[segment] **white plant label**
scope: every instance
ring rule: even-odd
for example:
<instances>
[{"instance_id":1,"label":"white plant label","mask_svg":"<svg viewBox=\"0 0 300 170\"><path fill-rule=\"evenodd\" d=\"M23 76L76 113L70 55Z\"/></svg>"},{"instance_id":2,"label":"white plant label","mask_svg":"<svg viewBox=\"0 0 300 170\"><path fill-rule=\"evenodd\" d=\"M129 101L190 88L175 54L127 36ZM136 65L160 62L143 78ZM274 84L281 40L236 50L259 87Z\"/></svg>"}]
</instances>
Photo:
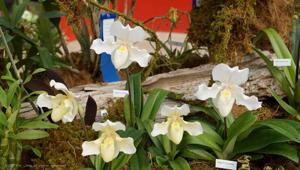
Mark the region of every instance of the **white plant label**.
<instances>
[{"instance_id":1,"label":"white plant label","mask_svg":"<svg viewBox=\"0 0 300 170\"><path fill-rule=\"evenodd\" d=\"M112 19L104 19L103 22L103 40L109 40L113 41L114 40L114 36L112 36L110 30L111 30L111 26L114 22L115 21L114 18L110 18Z\"/></svg>"},{"instance_id":2,"label":"white plant label","mask_svg":"<svg viewBox=\"0 0 300 170\"><path fill-rule=\"evenodd\" d=\"M273 59L273 65L278 67L291 66L291 59Z\"/></svg>"},{"instance_id":3,"label":"white plant label","mask_svg":"<svg viewBox=\"0 0 300 170\"><path fill-rule=\"evenodd\" d=\"M126 90L113 90L113 97L121 97L122 98L129 94L130 93Z\"/></svg>"},{"instance_id":4,"label":"white plant label","mask_svg":"<svg viewBox=\"0 0 300 170\"><path fill-rule=\"evenodd\" d=\"M231 170L236 170L237 168L237 162L235 161L224 160L220 159L216 159L216 165L215 163L216 168L219 168Z\"/></svg>"}]
</instances>

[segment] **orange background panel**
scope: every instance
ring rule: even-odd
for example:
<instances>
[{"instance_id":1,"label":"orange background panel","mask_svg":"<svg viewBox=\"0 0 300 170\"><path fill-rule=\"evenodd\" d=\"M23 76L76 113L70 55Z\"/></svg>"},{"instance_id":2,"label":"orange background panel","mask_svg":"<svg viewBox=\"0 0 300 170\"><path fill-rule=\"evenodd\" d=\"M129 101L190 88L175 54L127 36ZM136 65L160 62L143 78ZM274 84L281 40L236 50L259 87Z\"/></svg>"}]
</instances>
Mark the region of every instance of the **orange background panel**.
<instances>
[{"instance_id":1,"label":"orange background panel","mask_svg":"<svg viewBox=\"0 0 300 170\"><path fill-rule=\"evenodd\" d=\"M191 10L192 6L192 0L137 0L135 8L133 15L134 18L139 21L146 21L146 20L155 16L168 16L170 7L176 8L182 11L186 11L187 12ZM149 27L152 29L157 31L168 32L170 27L170 23L163 19L156 19L149 22L145 25ZM180 32L184 33L187 32L188 26L189 25L188 21L188 17L179 13L178 14L180 18L180 19L175 28L172 32ZM75 37L72 32L71 27L67 25L65 17L62 17L60 25L62 30L68 38L69 42L75 39ZM123 8L124 0L118 0L118 10L123 12ZM130 4L131 0L128 0L128 4Z\"/></svg>"}]
</instances>

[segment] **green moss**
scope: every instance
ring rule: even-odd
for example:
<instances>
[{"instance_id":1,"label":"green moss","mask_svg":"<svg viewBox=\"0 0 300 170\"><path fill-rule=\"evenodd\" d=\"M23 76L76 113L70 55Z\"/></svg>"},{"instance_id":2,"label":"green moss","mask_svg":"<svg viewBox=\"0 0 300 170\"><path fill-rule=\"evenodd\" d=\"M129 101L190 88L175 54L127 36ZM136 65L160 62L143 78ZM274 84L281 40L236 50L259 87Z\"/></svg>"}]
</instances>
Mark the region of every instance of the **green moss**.
<instances>
[{"instance_id":1,"label":"green moss","mask_svg":"<svg viewBox=\"0 0 300 170\"><path fill-rule=\"evenodd\" d=\"M82 167L87 167L89 164L88 157L81 156L82 151L81 147L82 143L86 140L81 121L76 119L74 122L65 124L61 123L58 129L49 131L49 137L44 139L30 142L31 145L39 149L42 153L41 158L30 158L33 165L33 169L52 169L63 170L68 169L73 170ZM97 138L97 133L93 131L90 127L86 127L89 140L93 140Z\"/></svg>"},{"instance_id":2,"label":"green moss","mask_svg":"<svg viewBox=\"0 0 300 170\"><path fill-rule=\"evenodd\" d=\"M284 35L290 31L290 25L292 17L289 10L291 5L287 2L283 2L278 0L269 1L265 0L260 1L254 0L231 0L227 1L215 0L209 0L205 1L201 1L201 6L191 11L191 15L192 23L189 32L189 36L191 41L198 46L207 46L210 54L215 62L227 62L236 63L241 60L245 53L252 53L251 42L257 31L262 28L269 27L273 27L279 30L280 34ZM275 10L280 17L274 19L274 12Z\"/></svg>"}]
</instances>

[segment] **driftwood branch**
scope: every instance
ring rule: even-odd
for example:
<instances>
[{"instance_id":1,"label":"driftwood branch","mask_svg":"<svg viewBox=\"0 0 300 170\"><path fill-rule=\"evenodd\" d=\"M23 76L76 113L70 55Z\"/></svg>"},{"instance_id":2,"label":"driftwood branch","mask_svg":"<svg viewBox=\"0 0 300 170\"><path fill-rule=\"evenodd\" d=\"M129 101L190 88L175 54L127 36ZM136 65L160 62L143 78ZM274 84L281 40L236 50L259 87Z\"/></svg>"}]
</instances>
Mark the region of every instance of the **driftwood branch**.
<instances>
[{"instance_id":1,"label":"driftwood branch","mask_svg":"<svg viewBox=\"0 0 300 170\"><path fill-rule=\"evenodd\" d=\"M190 100L196 100L194 95L197 90L198 85L203 83L208 84L211 79L211 74L214 64L206 64L197 67L191 68L181 69L167 73L160 74L147 78L143 84L143 86L146 92L154 88L160 88L168 90L177 93L183 94L185 99ZM271 75L266 67L264 62L259 57L255 57L251 56L242 63L240 64L240 68L250 68L250 73L248 82L244 86L247 95L253 95L257 96L261 100L271 96L271 89L275 91L280 95L283 96L283 94L275 79ZM108 107L108 103L114 100L112 93L114 89L124 89L125 85L125 81L119 81L121 82L106 84L99 85L93 84L89 84L75 87L71 89L79 100L80 100L84 107L86 102L89 95L94 98L97 104L99 110ZM23 105L22 113L26 113L27 117L33 114L27 103Z\"/></svg>"}]
</instances>

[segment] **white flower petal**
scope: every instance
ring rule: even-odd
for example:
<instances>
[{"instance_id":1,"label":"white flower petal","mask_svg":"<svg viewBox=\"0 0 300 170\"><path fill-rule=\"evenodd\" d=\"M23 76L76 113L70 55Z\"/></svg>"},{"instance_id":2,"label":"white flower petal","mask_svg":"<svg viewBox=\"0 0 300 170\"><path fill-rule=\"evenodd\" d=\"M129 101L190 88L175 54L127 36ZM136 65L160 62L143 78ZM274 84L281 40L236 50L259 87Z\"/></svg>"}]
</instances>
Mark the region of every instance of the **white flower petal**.
<instances>
[{"instance_id":1,"label":"white flower petal","mask_svg":"<svg viewBox=\"0 0 300 170\"><path fill-rule=\"evenodd\" d=\"M189 106L190 105L184 104L183 105L179 107L176 105L175 105L172 107L167 105L163 105L160 110L160 114L163 116L169 116L174 113L179 113L181 115L185 116L189 114L190 113L190 109Z\"/></svg>"},{"instance_id":2,"label":"white flower petal","mask_svg":"<svg viewBox=\"0 0 300 170\"><path fill-rule=\"evenodd\" d=\"M223 64L218 64L217 67L216 65L212 71L213 80L215 81L219 81L223 83L228 84L240 85L246 82L248 78L249 70L248 68L241 70L237 67L230 68L228 65L221 63Z\"/></svg>"},{"instance_id":3,"label":"white flower petal","mask_svg":"<svg viewBox=\"0 0 300 170\"><path fill-rule=\"evenodd\" d=\"M125 125L118 121L119 122L111 122L110 120L106 120L104 123L94 122L92 126L92 128L96 131L102 131L103 129L104 128L108 126L112 127L116 130L114 131L121 130L126 130L126 129Z\"/></svg>"},{"instance_id":4,"label":"white flower petal","mask_svg":"<svg viewBox=\"0 0 300 170\"><path fill-rule=\"evenodd\" d=\"M119 45L115 43L110 40L103 41L100 39L97 39L93 40L92 44L90 48L90 49L94 50L96 54L101 54L103 53L112 54L113 52Z\"/></svg>"},{"instance_id":5,"label":"white flower petal","mask_svg":"<svg viewBox=\"0 0 300 170\"><path fill-rule=\"evenodd\" d=\"M182 123L175 121L177 122L171 122L168 129L168 133L167 135L168 137L173 143L178 144L181 142L183 135L184 131L183 124L180 124Z\"/></svg>"},{"instance_id":6,"label":"white flower petal","mask_svg":"<svg viewBox=\"0 0 300 170\"><path fill-rule=\"evenodd\" d=\"M138 63L140 67L147 67L149 62L151 58L151 55L144 49L139 49L133 46L130 49L129 53L130 55L130 60L133 61L137 62Z\"/></svg>"},{"instance_id":7,"label":"white flower petal","mask_svg":"<svg viewBox=\"0 0 300 170\"><path fill-rule=\"evenodd\" d=\"M250 96L250 97L243 94L239 94L241 95L237 95L236 98L236 104L240 105L244 105L248 110L255 110L261 107L262 103L263 102L259 102L257 97L255 96Z\"/></svg>"},{"instance_id":8,"label":"white flower petal","mask_svg":"<svg viewBox=\"0 0 300 170\"><path fill-rule=\"evenodd\" d=\"M136 151L135 144L134 146L134 141L131 137L125 138L123 138L117 137L118 147L120 151L125 153L128 154L134 154Z\"/></svg>"},{"instance_id":9,"label":"white flower petal","mask_svg":"<svg viewBox=\"0 0 300 170\"><path fill-rule=\"evenodd\" d=\"M105 162L109 162L111 161L118 156L119 152L118 148L117 143L114 138L113 138L109 136L110 137L106 137L101 141L100 148L100 153L102 158Z\"/></svg>"},{"instance_id":10,"label":"white flower petal","mask_svg":"<svg viewBox=\"0 0 300 170\"><path fill-rule=\"evenodd\" d=\"M62 121L63 123L72 122L76 116L77 115L75 115L71 112L66 113L62 118Z\"/></svg>"},{"instance_id":11,"label":"white flower petal","mask_svg":"<svg viewBox=\"0 0 300 170\"><path fill-rule=\"evenodd\" d=\"M128 67L128 63L130 63L131 64L129 56L129 52L127 47L125 46L119 46L114 52L112 55L111 60L112 58L112 62L117 70L123 69Z\"/></svg>"},{"instance_id":12,"label":"white flower petal","mask_svg":"<svg viewBox=\"0 0 300 170\"><path fill-rule=\"evenodd\" d=\"M115 36L119 39L124 41L128 41L133 43L135 42L139 42L144 40L145 38L145 34L144 30L140 27L139 26L132 28L129 25L125 26L118 20L111 25L111 35Z\"/></svg>"},{"instance_id":13,"label":"white flower petal","mask_svg":"<svg viewBox=\"0 0 300 170\"><path fill-rule=\"evenodd\" d=\"M36 103L40 108L45 107L51 109L52 107L52 101L54 96L51 96L46 93L43 93L39 95L37 99Z\"/></svg>"},{"instance_id":14,"label":"white flower petal","mask_svg":"<svg viewBox=\"0 0 300 170\"><path fill-rule=\"evenodd\" d=\"M186 131L192 136L197 136L201 134L203 134L203 129L200 123L198 122L188 122L184 121L183 125L184 131Z\"/></svg>"},{"instance_id":15,"label":"white flower petal","mask_svg":"<svg viewBox=\"0 0 300 170\"><path fill-rule=\"evenodd\" d=\"M151 136L156 137L154 136L162 135L166 135L168 132L168 128L169 124L167 122L163 122L161 123L155 123L153 129L151 133Z\"/></svg>"},{"instance_id":16,"label":"white flower petal","mask_svg":"<svg viewBox=\"0 0 300 170\"><path fill-rule=\"evenodd\" d=\"M228 115L231 111L235 101L234 95L232 94L229 95L231 96L225 97L221 94L223 93L221 92L217 95L217 97L212 99L213 103L218 110L218 111L222 117L224 117L228 116Z\"/></svg>"},{"instance_id":17,"label":"white flower petal","mask_svg":"<svg viewBox=\"0 0 300 170\"><path fill-rule=\"evenodd\" d=\"M211 86L213 87L207 87L206 85L202 84L198 87L198 90L195 95L198 99L202 100L206 100L210 98L215 98L219 92L222 88L222 86L216 83L215 83Z\"/></svg>"},{"instance_id":18,"label":"white flower petal","mask_svg":"<svg viewBox=\"0 0 300 170\"><path fill-rule=\"evenodd\" d=\"M100 153L100 142L98 138L97 140L91 141L84 141L82 145L82 156L95 155L99 155Z\"/></svg>"},{"instance_id":19,"label":"white flower petal","mask_svg":"<svg viewBox=\"0 0 300 170\"><path fill-rule=\"evenodd\" d=\"M54 107L51 114L51 117L54 122L56 122L60 120L66 115L68 116L64 119L63 123L70 122L72 122L75 116L75 114L73 117L72 112L73 106L71 100L65 99L62 100L60 105L57 106L59 107Z\"/></svg>"},{"instance_id":20,"label":"white flower petal","mask_svg":"<svg viewBox=\"0 0 300 170\"><path fill-rule=\"evenodd\" d=\"M57 82L55 80L51 80L50 82L50 86L55 88L56 90L60 90L66 92L70 91L68 89L63 83Z\"/></svg>"}]
</instances>

